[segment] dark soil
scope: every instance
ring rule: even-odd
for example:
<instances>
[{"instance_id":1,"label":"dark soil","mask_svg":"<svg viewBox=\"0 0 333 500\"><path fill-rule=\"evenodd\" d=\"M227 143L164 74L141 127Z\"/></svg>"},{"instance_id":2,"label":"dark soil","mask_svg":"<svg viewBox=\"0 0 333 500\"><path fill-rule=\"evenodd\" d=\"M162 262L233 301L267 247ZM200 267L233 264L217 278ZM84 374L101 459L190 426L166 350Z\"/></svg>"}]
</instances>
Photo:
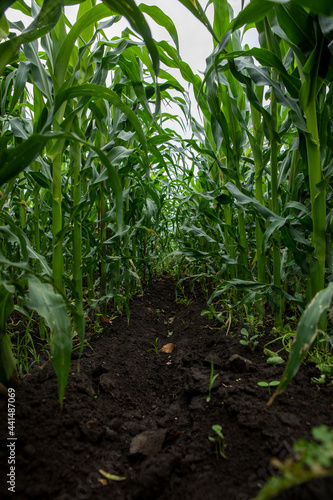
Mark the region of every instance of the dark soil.
<instances>
[{"instance_id":1,"label":"dark soil","mask_svg":"<svg viewBox=\"0 0 333 500\"><path fill-rule=\"evenodd\" d=\"M7 440L7 398L0 396L1 424L1 498L71 500L126 500L218 500L250 500L275 470L270 463L272 456L282 460L291 454L294 442L303 437L311 440L311 427L324 424L332 426L333 398L332 387L318 387L310 383L310 378L319 374L314 366L304 365L286 391L267 408L268 390L257 385L259 381L279 380L285 365L273 366L266 363L262 347L273 338L264 333L254 354L239 342L240 338L235 330L226 335L226 330L200 314L207 304L199 287L187 292L189 303L175 301L175 283L170 277L157 277L143 295L132 300L129 325L126 316L116 318L112 324L105 324L103 334L92 338L83 355L78 374L77 360L73 359L62 411L57 400L57 382L52 366L48 363L42 370L35 365L16 390L16 494L7 491L6 482L9 470ZM279 499L332 499L333 479L310 482L282 495ZM217 459L214 444L207 437L214 437L212 425L221 425L225 440L225 457ZM210 403L206 401L209 387L211 356L218 376L214 383ZM149 350L158 336L158 348L172 342L177 346L171 354ZM122 482L105 478L100 471L125 478Z\"/></svg>"}]
</instances>

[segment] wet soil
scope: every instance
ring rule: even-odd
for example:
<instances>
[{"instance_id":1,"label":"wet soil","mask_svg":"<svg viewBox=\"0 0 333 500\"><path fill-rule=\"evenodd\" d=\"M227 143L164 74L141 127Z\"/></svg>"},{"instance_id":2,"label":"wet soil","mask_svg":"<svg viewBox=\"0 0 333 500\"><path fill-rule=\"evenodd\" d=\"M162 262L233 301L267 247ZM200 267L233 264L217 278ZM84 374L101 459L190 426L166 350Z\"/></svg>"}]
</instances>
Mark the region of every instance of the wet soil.
<instances>
[{"instance_id":1,"label":"wet soil","mask_svg":"<svg viewBox=\"0 0 333 500\"><path fill-rule=\"evenodd\" d=\"M207 304L199 286L186 292L187 300L175 301L175 281L168 277L156 277L146 292L132 300L130 321L124 316L105 324L103 333L92 338L81 359L79 374L77 359L73 359L62 411L57 400L57 382L52 366L48 364L42 369L35 365L16 390L16 494L7 491L8 456L7 399L0 395L0 421L1 498L29 499L80 500L174 500L250 500L272 473L276 473L270 462L273 457L283 460L292 453L293 443L300 438L311 439L311 427L324 424L332 426L333 388L313 385L309 380L319 372L312 365L304 365L286 391L267 408L268 389L257 386L258 381L279 380L285 365L274 366L267 364L262 347L273 338L264 332L254 353L238 342L241 325L232 328L226 336L226 328L200 314ZM308 483L281 495L280 499L332 499L333 478ZM215 424L223 427L225 458L216 453L215 443L208 438L217 436L212 429ZM213 385L210 402L207 402L212 357L217 376ZM177 345L172 353L158 351L168 342ZM152 345L157 340L158 352Z\"/></svg>"}]
</instances>

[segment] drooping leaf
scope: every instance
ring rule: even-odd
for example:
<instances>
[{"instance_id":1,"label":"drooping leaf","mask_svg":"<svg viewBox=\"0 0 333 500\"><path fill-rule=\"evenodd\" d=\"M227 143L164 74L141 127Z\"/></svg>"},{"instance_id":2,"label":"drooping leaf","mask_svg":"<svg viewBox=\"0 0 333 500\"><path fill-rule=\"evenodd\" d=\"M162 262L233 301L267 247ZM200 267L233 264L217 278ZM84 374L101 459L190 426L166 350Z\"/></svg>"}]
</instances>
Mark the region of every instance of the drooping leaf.
<instances>
[{"instance_id":1,"label":"drooping leaf","mask_svg":"<svg viewBox=\"0 0 333 500\"><path fill-rule=\"evenodd\" d=\"M180 4L181 3L206 27L215 39L216 41L220 41L219 40L214 31L205 13L200 4L197 0L179 0Z\"/></svg>"},{"instance_id":2,"label":"drooping leaf","mask_svg":"<svg viewBox=\"0 0 333 500\"><path fill-rule=\"evenodd\" d=\"M160 8L156 6L152 6L141 3L138 8L143 12L147 14L158 24L166 29L169 33L176 46L178 53L179 51L179 45L178 34L176 28L172 19L163 12Z\"/></svg>"},{"instance_id":3,"label":"drooping leaf","mask_svg":"<svg viewBox=\"0 0 333 500\"><path fill-rule=\"evenodd\" d=\"M35 278L29 278L29 289L26 302L29 308L35 310L38 314L44 318L47 325L51 329L52 357L52 361L58 380L58 394L60 403L62 407L65 389L70 367L72 345L71 336L71 330L65 302L61 295L55 292L51 286L41 282Z\"/></svg>"}]
</instances>

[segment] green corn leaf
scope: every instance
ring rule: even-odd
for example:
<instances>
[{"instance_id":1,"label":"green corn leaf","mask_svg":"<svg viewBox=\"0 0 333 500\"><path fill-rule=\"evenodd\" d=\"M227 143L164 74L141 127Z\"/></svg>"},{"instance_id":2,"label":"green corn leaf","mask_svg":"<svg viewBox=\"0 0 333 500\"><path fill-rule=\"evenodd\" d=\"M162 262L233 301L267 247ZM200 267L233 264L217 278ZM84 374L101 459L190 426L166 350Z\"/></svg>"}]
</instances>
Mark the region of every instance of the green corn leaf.
<instances>
[{"instance_id":1,"label":"green corn leaf","mask_svg":"<svg viewBox=\"0 0 333 500\"><path fill-rule=\"evenodd\" d=\"M239 203L244 204L252 204L265 219L272 221L278 220L285 221L283 219L273 212L265 207L257 200L248 196L243 193L232 183L228 182L225 186L231 194Z\"/></svg>"},{"instance_id":2,"label":"green corn leaf","mask_svg":"<svg viewBox=\"0 0 333 500\"><path fill-rule=\"evenodd\" d=\"M52 87L50 74L47 72L45 67L42 63L38 53L38 41L33 42L25 45L24 49L24 53L26 57L27 61L31 62L32 71L32 75L36 86L48 100L50 104L52 100Z\"/></svg>"},{"instance_id":3,"label":"green corn leaf","mask_svg":"<svg viewBox=\"0 0 333 500\"><path fill-rule=\"evenodd\" d=\"M12 286L4 281L0 281L0 305L1 303L0 310L0 338L6 331L6 322L8 318L14 309L14 305L13 296L14 290Z\"/></svg>"},{"instance_id":4,"label":"green corn leaf","mask_svg":"<svg viewBox=\"0 0 333 500\"><path fill-rule=\"evenodd\" d=\"M22 171L31 164L34 159L39 155L47 143L52 137L51 135L47 135L33 134L25 141L16 147L3 149L0 153L0 186L11 179L14 178Z\"/></svg>"},{"instance_id":5,"label":"green corn leaf","mask_svg":"<svg viewBox=\"0 0 333 500\"><path fill-rule=\"evenodd\" d=\"M1 15L3 16L0 16L0 41L3 39L7 38L9 33L9 29L8 22L5 15Z\"/></svg>"},{"instance_id":6,"label":"green corn leaf","mask_svg":"<svg viewBox=\"0 0 333 500\"><path fill-rule=\"evenodd\" d=\"M279 220L272 221L272 222L267 229L264 234L264 235L262 243L262 250L265 251L265 249L269 240L275 232L285 225L287 221L287 219L277 219Z\"/></svg>"},{"instance_id":7,"label":"green corn leaf","mask_svg":"<svg viewBox=\"0 0 333 500\"><path fill-rule=\"evenodd\" d=\"M312 17L306 10L295 3L289 2L284 4L278 5L275 8L279 25L283 32L287 37L287 41L292 43L294 47L298 48L300 53L304 54L306 60L308 53L312 51L315 45L316 36L315 38L313 21Z\"/></svg>"},{"instance_id":8,"label":"green corn leaf","mask_svg":"<svg viewBox=\"0 0 333 500\"><path fill-rule=\"evenodd\" d=\"M133 154L134 150L132 149L128 149L122 146L117 146L112 148L108 155L107 155L111 163L116 166L122 164L123 160L129 157Z\"/></svg>"},{"instance_id":9,"label":"green corn leaf","mask_svg":"<svg viewBox=\"0 0 333 500\"><path fill-rule=\"evenodd\" d=\"M300 6L309 8L313 13L328 16L333 16L333 4L328 0L291 0L291 1L293 3L300 5ZM277 2L282 3L288 3L290 0L265 0L267 1L277 3Z\"/></svg>"},{"instance_id":10,"label":"green corn leaf","mask_svg":"<svg viewBox=\"0 0 333 500\"><path fill-rule=\"evenodd\" d=\"M13 2L12 0L3 0L6 2L10 1L12 4L11 8L21 11L24 14L28 16L31 16L31 8L26 4L24 0L17 0Z\"/></svg>"},{"instance_id":11,"label":"green corn leaf","mask_svg":"<svg viewBox=\"0 0 333 500\"><path fill-rule=\"evenodd\" d=\"M272 292L277 293L296 303L302 304L296 299L279 287L274 285L252 281L236 279L233 279L228 281L223 281L218 290L214 292L210 298L207 303L208 305L217 297L224 294L228 290L231 288L241 289L247 291L255 291L256 293L261 292L267 294L271 294Z\"/></svg>"},{"instance_id":12,"label":"green corn leaf","mask_svg":"<svg viewBox=\"0 0 333 500\"><path fill-rule=\"evenodd\" d=\"M266 1L260 0L252 0L238 15L235 19L230 22L229 29L234 31L240 28L246 24L257 23L263 19L269 12L273 5L272 3Z\"/></svg>"},{"instance_id":13,"label":"green corn leaf","mask_svg":"<svg viewBox=\"0 0 333 500\"><path fill-rule=\"evenodd\" d=\"M332 13L332 17L328 17L322 16L319 17L319 23L322 31L325 37L332 41L333 39L333 15Z\"/></svg>"},{"instance_id":14,"label":"green corn leaf","mask_svg":"<svg viewBox=\"0 0 333 500\"><path fill-rule=\"evenodd\" d=\"M71 55L75 42L82 32L88 28L89 26L110 15L110 10L102 4L98 4L80 17L73 26L66 37L61 46L56 59L54 69L56 82L59 87L63 84L66 76Z\"/></svg>"},{"instance_id":15,"label":"green corn leaf","mask_svg":"<svg viewBox=\"0 0 333 500\"><path fill-rule=\"evenodd\" d=\"M17 0L2 0L0 6L0 18L3 15L7 8L8 8Z\"/></svg>"},{"instance_id":16,"label":"green corn leaf","mask_svg":"<svg viewBox=\"0 0 333 500\"><path fill-rule=\"evenodd\" d=\"M35 249L31 245L27 237L23 232L18 226L14 224L10 218L4 216L4 218L9 225L4 226L0 226L0 233L4 234L7 242L18 245L23 259L26 261L30 258L37 260L40 264L43 271L45 275L51 276L52 272L46 261L45 257L37 253ZM29 267L27 266L22 267L24 263L16 263L8 261L7 260L7 264L11 266L18 264L17 268L18 267L29 271ZM4 261L0 260L0 263L5 263Z\"/></svg>"},{"instance_id":17,"label":"green corn leaf","mask_svg":"<svg viewBox=\"0 0 333 500\"><path fill-rule=\"evenodd\" d=\"M31 270L28 263L26 262L13 262L10 260L6 258L0 253L0 264L2 264L11 267L17 268L22 270L25 271L31 272Z\"/></svg>"},{"instance_id":18,"label":"green corn leaf","mask_svg":"<svg viewBox=\"0 0 333 500\"><path fill-rule=\"evenodd\" d=\"M159 7L155 6L150 6L143 3L139 5L139 9L143 12L147 14L158 24L166 29L170 35L176 47L179 53L179 45L178 34L175 26L171 18L164 13Z\"/></svg>"},{"instance_id":19,"label":"green corn leaf","mask_svg":"<svg viewBox=\"0 0 333 500\"><path fill-rule=\"evenodd\" d=\"M44 318L47 325L50 329L52 333L52 360L58 381L58 396L62 407L65 389L70 367L72 345L71 336L71 330L65 302L61 295L55 292L51 286L41 282L35 278L29 278L28 282L29 286L26 303L29 308L35 310L38 314Z\"/></svg>"},{"instance_id":20,"label":"green corn leaf","mask_svg":"<svg viewBox=\"0 0 333 500\"><path fill-rule=\"evenodd\" d=\"M299 93L300 87L300 80L289 74L286 70L282 62L275 54L268 50L264 48L260 48L254 47L249 50L245 51L241 51L231 52L227 54L223 53L218 54L216 59L220 61L224 59L228 60L237 58L242 57L247 57L254 56L258 62L265 67L269 67L276 70L278 72L279 76L285 85L291 96L297 98Z\"/></svg>"},{"instance_id":21,"label":"green corn leaf","mask_svg":"<svg viewBox=\"0 0 333 500\"><path fill-rule=\"evenodd\" d=\"M296 374L302 362L316 338L319 331L319 324L321 317L325 314L332 308L333 296L333 283L330 283L326 288L317 293L305 310L302 316L297 329L295 340L291 347L289 357L286 368L282 376L280 383L275 392L268 402L268 405L272 404L276 396L284 390Z\"/></svg>"},{"instance_id":22,"label":"green corn leaf","mask_svg":"<svg viewBox=\"0 0 333 500\"><path fill-rule=\"evenodd\" d=\"M84 30L80 33L80 37L78 41L79 45L79 47L81 47L85 44L86 44L90 41L94 34L94 28L95 28L93 24L89 24L85 30ZM81 2L78 9L77 18L78 19L83 15L88 12L90 12L93 6L91 0L89 1Z\"/></svg>"},{"instance_id":23,"label":"green corn leaf","mask_svg":"<svg viewBox=\"0 0 333 500\"><path fill-rule=\"evenodd\" d=\"M216 41L220 41L219 40L212 27L206 15L199 2L200 1L194 0L179 0L180 4L181 3L206 27L212 35Z\"/></svg>"},{"instance_id":24,"label":"green corn leaf","mask_svg":"<svg viewBox=\"0 0 333 500\"><path fill-rule=\"evenodd\" d=\"M189 226L184 225L180 227L180 230L185 232L193 234L198 237L202 237L208 241L210 243L216 243L216 240L212 238L201 228L197 227L193 225Z\"/></svg>"},{"instance_id":25,"label":"green corn leaf","mask_svg":"<svg viewBox=\"0 0 333 500\"><path fill-rule=\"evenodd\" d=\"M16 374L16 361L13 355L10 339L6 333L6 323L8 318L14 310L14 302L13 298L14 290L13 286L3 281L0 281L0 383L7 385L11 383Z\"/></svg>"},{"instance_id":26,"label":"green corn leaf","mask_svg":"<svg viewBox=\"0 0 333 500\"><path fill-rule=\"evenodd\" d=\"M1 76L6 66L10 63L17 57L20 46L38 39L50 31L56 24L62 12L62 5L56 0L44 0L43 5L37 17L23 33L0 44L0 74Z\"/></svg>"},{"instance_id":27,"label":"green corn leaf","mask_svg":"<svg viewBox=\"0 0 333 500\"><path fill-rule=\"evenodd\" d=\"M14 91L9 112L12 112L22 93L24 89L28 79L28 75L30 68L30 63L26 61L21 61L19 64L16 75L15 83L14 87Z\"/></svg>"},{"instance_id":28,"label":"green corn leaf","mask_svg":"<svg viewBox=\"0 0 333 500\"><path fill-rule=\"evenodd\" d=\"M232 17L232 9L229 3L225 0L213 0L214 8L214 22L213 27L215 32L219 39L221 39L227 31L229 26L230 20ZM230 48L232 49L232 45Z\"/></svg>"},{"instance_id":29,"label":"green corn leaf","mask_svg":"<svg viewBox=\"0 0 333 500\"><path fill-rule=\"evenodd\" d=\"M124 113L133 126L143 147L146 154L148 153L146 137L144 133L139 119L129 106L127 106L113 90L98 85L90 84L85 84L67 89L58 94L55 101L55 112L65 100L80 96L86 96L91 98L95 97L108 100L112 104Z\"/></svg>"},{"instance_id":30,"label":"green corn leaf","mask_svg":"<svg viewBox=\"0 0 333 500\"><path fill-rule=\"evenodd\" d=\"M77 5L75 4L80 4L86 1L87 0L63 0L63 4L66 6Z\"/></svg>"},{"instance_id":31,"label":"green corn leaf","mask_svg":"<svg viewBox=\"0 0 333 500\"><path fill-rule=\"evenodd\" d=\"M102 163L107 169L109 177L109 181L115 196L117 208L117 223L120 228L122 224L122 186L118 175L114 167L110 162L106 154L99 148L74 134L66 132L55 132L51 134L34 134L21 144L14 148L7 148L0 153L0 186L9 180L17 176L22 171L29 166L32 162L42 151L49 140L54 139L66 139L75 140L86 145L98 154Z\"/></svg>"},{"instance_id":32,"label":"green corn leaf","mask_svg":"<svg viewBox=\"0 0 333 500\"><path fill-rule=\"evenodd\" d=\"M103 0L104 4L108 6L110 9L127 18L134 30L141 35L145 42L151 57L155 74L158 75L159 69L159 55L148 24L147 23L143 14L136 4L134 0Z\"/></svg>"}]
</instances>

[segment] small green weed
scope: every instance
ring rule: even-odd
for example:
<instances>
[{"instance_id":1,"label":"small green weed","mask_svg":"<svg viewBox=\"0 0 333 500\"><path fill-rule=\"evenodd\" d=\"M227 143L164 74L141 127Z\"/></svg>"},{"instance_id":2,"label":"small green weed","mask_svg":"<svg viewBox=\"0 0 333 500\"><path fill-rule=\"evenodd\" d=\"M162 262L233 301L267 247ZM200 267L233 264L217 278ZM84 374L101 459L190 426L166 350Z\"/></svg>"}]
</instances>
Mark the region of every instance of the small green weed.
<instances>
[{"instance_id":1,"label":"small green weed","mask_svg":"<svg viewBox=\"0 0 333 500\"><path fill-rule=\"evenodd\" d=\"M267 387L269 391L269 396L271 393L271 387L273 387L279 385L280 382L278 381L273 381L269 382L261 381L262 382L258 382L258 385L262 387Z\"/></svg>"},{"instance_id":2,"label":"small green weed","mask_svg":"<svg viewBox=\"0 0 333 500\"><path fill-rule=\"evenodd\" d=\"M159 337L158 339L158 336L155 340L155 342L151 344L152 346L147 352L151 351L155 351L156 355L158 352L158 347L157 345Z\"/></svg>"},{"instance_id":3,"label":"small green weed","mask_svg":"<svg viewBox=\"0 0 333 500\"><path fill-rule=\"evenodd\" d=\"M215 449L216 457L218 460L219 456L220 456L226 459L225 448L225 440L224 436L222 432L222 426L218 425L213 425L212 428L216 435L214 437L210 436L208 437L209 441L215 443Z\"/></svg>"},{"instance_id":4,"label":"small green weed","mask_svg":"<svg viewBox=\"0 0 333 500\"><path fill-rule=\"evenodd\" d=\"M283 364L284 362L283 358L280 356L279 356L278 352L275 352L270 350L266 348L264 348L264 352L267 357L268 355L267 362L267 363L271 364L275 364L275 365L279 364Z\"/></svg>"},{"instance_id":5,"label":"small green weed","mask_svg":"<svg viewBox=\"0 0 333 500\"><path fill-rule=\"evenodd\" d=\"M252 350L250 351L254 352L255 349L259 342L260 341L256 340L258 338L258 334L256 334L252 336L250 336L249 332L244 328L241 329L241 334L243 337L240 341L241 344L247 346Z\"/></svg>"}]
</instances>

